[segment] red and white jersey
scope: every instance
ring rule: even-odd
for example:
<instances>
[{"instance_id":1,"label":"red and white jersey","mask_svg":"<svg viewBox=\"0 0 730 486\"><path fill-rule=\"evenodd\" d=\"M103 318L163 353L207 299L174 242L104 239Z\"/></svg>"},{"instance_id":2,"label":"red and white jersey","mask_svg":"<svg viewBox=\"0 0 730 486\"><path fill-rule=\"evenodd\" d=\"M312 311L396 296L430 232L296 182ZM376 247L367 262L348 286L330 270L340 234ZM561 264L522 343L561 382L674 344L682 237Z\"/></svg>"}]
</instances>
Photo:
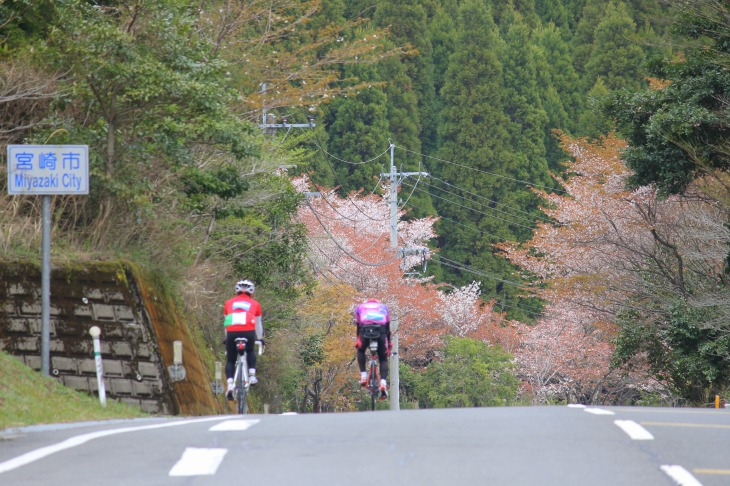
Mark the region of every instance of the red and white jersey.
<instances>
[{"instance_id":1,"label":"red and white jersey","mask_svg":"<svg viewBox=\"0 0 730 486\"><path fill-rule=\"evenodd\" d=\"M261 305L247 294L243 293L226 301L224 307L224 327L227 332L255 330L257 317L262 315Z\"/></svg>"}]
</instances>

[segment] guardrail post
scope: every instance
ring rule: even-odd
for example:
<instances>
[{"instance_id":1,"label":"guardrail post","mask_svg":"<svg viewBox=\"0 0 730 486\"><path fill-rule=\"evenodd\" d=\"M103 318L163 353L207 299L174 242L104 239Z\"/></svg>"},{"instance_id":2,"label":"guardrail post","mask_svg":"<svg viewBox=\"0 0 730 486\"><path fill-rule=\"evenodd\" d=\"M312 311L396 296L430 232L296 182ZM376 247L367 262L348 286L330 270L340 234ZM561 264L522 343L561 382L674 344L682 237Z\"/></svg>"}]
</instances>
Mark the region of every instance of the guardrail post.
<instances>
[{"instance_id":1,"label":"guardrail post","mask_svg":"<svg viewBox=\"0 0 730 486\"><path fill-rule=\"evenodd\" d=\"M101 355L100 338L99 338L101 331L97 325L90 328L89 332L92 337L96 366L96 370L98 385L99 399L102 407L106 406L105 386L104 382L102 360Z\"/></svg>"}]
</instances>

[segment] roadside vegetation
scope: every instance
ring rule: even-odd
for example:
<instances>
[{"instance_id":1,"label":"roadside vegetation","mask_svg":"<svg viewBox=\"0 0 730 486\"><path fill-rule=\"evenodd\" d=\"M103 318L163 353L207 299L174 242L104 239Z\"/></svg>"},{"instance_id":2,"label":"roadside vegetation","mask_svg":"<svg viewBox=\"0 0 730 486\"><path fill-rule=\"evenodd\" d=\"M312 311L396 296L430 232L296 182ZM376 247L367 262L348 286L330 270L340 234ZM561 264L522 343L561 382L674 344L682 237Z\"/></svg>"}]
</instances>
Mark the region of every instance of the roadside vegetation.
<instances>
[{"instance_id":1,"label":"roadside vegetation","mask_svg":"<svg viewBox=\"0 0 730 486\"><path fill-rule=\"evenodd\" d=\"M0 351L0 430L42 424L133 418L148 416L138 408L112 400L107 400L106 407L102 407L98 399L60 385L56 379L46 377L30 368L17 358Z\"/></svg>"},{"instance_id":2,"label":"roadside vegetation","mask_svg":"<svg viewBox=\"0 0 730 486\"><path fill-rule=\"evenodd\" d=\"M361 390L354 383L352 304L365 297L380 296L399 316L404 401L423 407L565 402L634 404L651 397L666 404L702 405L730 388L730 201L729 158L730 36L727 2L661 0L458 0L208 0L90 1L20 0L0 3L0 164L7 144L88 144L91 179L89 195L52 198L53 263L119 258L132 259L170 289L210 362L223 359L222 304L239 278L253 279L263 306L267 342L256 399L276 410L315 412L358 410ZM39 258L41 198L8 196L0 190L0 252L9 258ZM397 246L410 249L398 258L389 243L388 155L398 171L430 174L401 180ZM308 177L311 187L299 189L291 176ZM8 172L0 165L0 189Z\"/></svg>"}]
</instances>

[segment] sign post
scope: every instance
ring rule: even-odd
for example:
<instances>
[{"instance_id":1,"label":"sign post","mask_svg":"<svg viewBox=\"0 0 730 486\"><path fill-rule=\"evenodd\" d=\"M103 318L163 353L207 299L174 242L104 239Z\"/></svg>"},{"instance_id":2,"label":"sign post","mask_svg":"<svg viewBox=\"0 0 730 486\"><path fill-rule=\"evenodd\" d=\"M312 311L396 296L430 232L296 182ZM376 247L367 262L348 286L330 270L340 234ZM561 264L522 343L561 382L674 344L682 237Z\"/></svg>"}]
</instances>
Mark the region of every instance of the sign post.
<instances>
[{"instance_id":1,"label":"sign post","mask_svg":"<svg viewBox=\"0 0 730 486\"><path fill-rule=\"evenodd\" d=\"M50 244L50 195L87 195L89 191L89 182L88 145L8 145L7 149L8 195L42 195L42 278L41 347L41 372L48 377L50 366Z\"/></svg>"}]
</instances>

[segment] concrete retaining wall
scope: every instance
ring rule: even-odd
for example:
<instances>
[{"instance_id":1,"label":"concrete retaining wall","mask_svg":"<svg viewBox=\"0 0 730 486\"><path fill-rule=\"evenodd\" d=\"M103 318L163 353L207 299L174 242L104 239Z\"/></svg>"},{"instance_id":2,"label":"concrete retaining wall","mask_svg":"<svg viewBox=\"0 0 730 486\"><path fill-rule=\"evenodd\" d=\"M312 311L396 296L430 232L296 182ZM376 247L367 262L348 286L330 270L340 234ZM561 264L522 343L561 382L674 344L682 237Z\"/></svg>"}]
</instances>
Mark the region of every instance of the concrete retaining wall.
<instances>
[{"instance_id":1,"label":"concrete retaining wall","mask_svg":"<svg viewBox=\"0 0 730 486\"><path fill-rule=\"evenodd\" d=\"M93 394L99 394L92 341L88 331L94 325L101 328L101 347L107 397L129 403L151 414L198 414L217 413L218 405L210 391L208 374L185 326L181 325L172 304L151 286L144 283L128 264L115 262L51 269L50 344L50 367L52 375L66 386ZM22 358L29 367L41 370L41 291L40 268L28 263L0 262L0 349ZM183 382L171 383L166 366L172 365L172 340L183 340L186 378Z\"/></svg>"}]
</instances>

